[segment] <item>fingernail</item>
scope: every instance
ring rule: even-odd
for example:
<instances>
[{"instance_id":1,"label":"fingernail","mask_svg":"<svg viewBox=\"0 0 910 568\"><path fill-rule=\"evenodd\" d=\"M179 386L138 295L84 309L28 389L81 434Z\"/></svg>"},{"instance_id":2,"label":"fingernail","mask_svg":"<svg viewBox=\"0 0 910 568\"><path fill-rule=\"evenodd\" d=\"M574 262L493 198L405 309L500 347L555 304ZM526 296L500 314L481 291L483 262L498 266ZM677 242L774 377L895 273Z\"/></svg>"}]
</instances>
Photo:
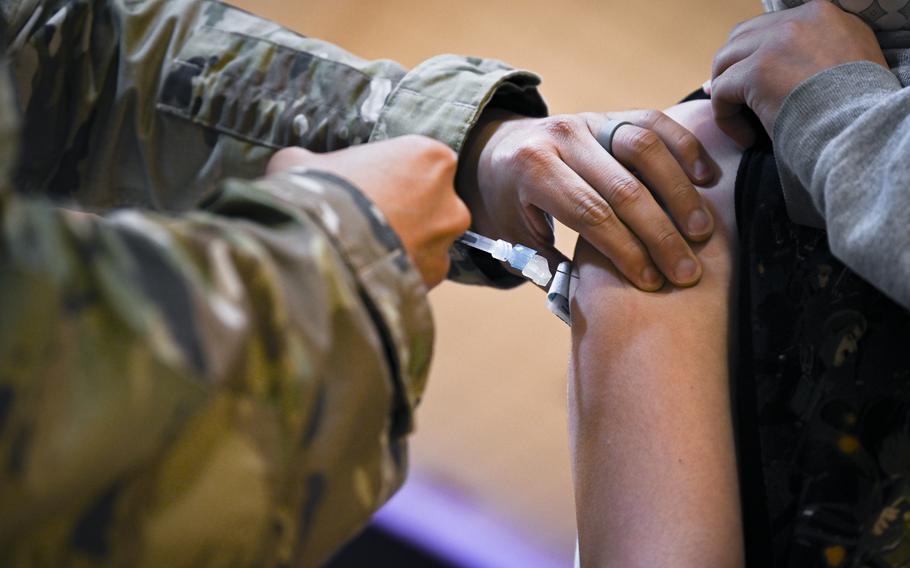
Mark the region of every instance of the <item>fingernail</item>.
<instances>
[{"instance_id":1,"label":"fingernail","mask_svg":"<svg viewBox=\"0 0 910 568\"><path fill-rule=\"evenodd\" d=\"M711 219L707 212L702 207L692 212L688 220L688 231L690 235L701 235L709 231L711 224Z\"/></svg>"},{"instance_id":2,"label":"fingernail","mask_svg":"<svg viewBox=\"0 0 910 568\"><path fill-rule=\"evenodd\" d=\"M702 88L706 94L710 96L712 88L712 79L708 79L703 83Z\"/></svg>"},{"instance_id":3,"label":"fingernail","mask_svg":"<svg viewBox=\"0 0 910 568\"><path fill-rule=\"evenodd\" d=\"M675 271L675 275L678 282L683 283L688 283L693 281L696 278L698 269L695 260L690 258L685 258L677 264Z\"/></svg>"},{"instance_id":4,"label":"fingernail","mask_svg":"<svg viewBox=\"0 0 910 568\"><path fill-rule=\"evenodd\" d=\"M694 167L694 171L696 178L700 181L704 182L708 181L711 177L713 172L711 168L707 162L704 159L700 158L695 161Z\"/></svg>"},{"instance_id":5,"label":"fingernail","mask_svg":"<svg viewBox=\"0 0 910 568\"><path fill-rule=\"evenodd\" d=\"M644 286L650 289L656 289L662 286L663 282L663 279L659 272L652 266L646 266L641 273L641 278Z\"/></svg>"}]
</instances>

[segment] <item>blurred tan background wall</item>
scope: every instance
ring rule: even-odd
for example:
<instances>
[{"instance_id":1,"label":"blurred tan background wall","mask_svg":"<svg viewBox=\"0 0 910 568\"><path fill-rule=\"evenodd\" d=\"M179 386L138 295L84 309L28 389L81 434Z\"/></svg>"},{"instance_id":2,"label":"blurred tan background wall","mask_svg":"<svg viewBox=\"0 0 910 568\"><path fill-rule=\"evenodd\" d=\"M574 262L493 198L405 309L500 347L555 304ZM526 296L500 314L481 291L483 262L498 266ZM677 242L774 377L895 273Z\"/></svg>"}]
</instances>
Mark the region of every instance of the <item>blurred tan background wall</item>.
<instances>
[{"instance_id":1,"label":"blurred tan background wall","mask_svg":"<svg viewBox=\"0 0 910 568\"><path fill-rule=\"evenodd\" d=\"M492 57L538 72L544 80L542 89L553 113L669 106L709 78L711 59L735 23L761 12L760 0L354 0L293 1L289 0L234 0L235 5L276 20L304 34L334 42L365 58L391 58L411 67L429 56L445 52ZM509 293L465 287L446 283L431 293L438 330L435 360L427 393L418 415L418 430L412 444L413 473L447 484L543 547L571 558L575 534L565 410L565 369L569 343L568 328L545 310L543 294L529 286ZM559 245L570 254L575 238L568 231L559 231Z\"/></svg>"}]
</instances>

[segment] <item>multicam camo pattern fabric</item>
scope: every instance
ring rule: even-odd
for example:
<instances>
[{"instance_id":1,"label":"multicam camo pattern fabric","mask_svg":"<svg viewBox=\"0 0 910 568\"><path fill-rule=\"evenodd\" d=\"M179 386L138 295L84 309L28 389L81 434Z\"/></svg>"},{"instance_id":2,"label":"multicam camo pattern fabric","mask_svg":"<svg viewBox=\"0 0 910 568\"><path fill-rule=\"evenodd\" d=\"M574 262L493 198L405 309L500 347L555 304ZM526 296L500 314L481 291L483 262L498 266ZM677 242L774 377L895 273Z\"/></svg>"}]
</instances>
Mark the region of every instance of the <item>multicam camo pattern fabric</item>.
<instances>
[{"instance_id":1,"label":"multicam camo pattern fabric","mask_svg":"<svg viewBox=\"0 0 910 568\"><path fill-rule=\"evenodd\" d=\"M880 31L910 30L910 0L830 0L843 9L854 13L867 22L873 28ZM775 11L795 7L806 3L811 0L762 0L767 11Z\"/></svg>"},{"instance_id":2,"label":"multicam camo pattern fabric","mask_svg":"<svg viewBox=\"0 0 910 568\"><path fill-rule=\"evenodd\" d=\"M749 566L760 568L910 568L910 314L839 262L831 253L825 232L793 223L788 217L773 156L767 149L749 150L740 169L737 194L740 235L740 363L736 378L739 402L739 443Z\"/></svg>"},{"instance_id":3,"label":"multicam camo pattern fabric","mask_svg":"<svg viewBox=\"0 0 910 568\"><path fill-rule=\"evenodd\" d=\"M289 172L254 181L275 149L291 143L323 151L409 132L432 135L457 149L483 105L493 103L531 114L544 113L534 76L491 61L443 56L408 72L389 61L362 61L331 45L301 36L220 3L190 0L0 0L10 68L0 74L0 562L1 566L311 566L323 563L402 482L413 409L422 393L432 346L432 324L423 284L381 214L355 189L339 178L312 171Z\"/></svg>"}]
</instances>

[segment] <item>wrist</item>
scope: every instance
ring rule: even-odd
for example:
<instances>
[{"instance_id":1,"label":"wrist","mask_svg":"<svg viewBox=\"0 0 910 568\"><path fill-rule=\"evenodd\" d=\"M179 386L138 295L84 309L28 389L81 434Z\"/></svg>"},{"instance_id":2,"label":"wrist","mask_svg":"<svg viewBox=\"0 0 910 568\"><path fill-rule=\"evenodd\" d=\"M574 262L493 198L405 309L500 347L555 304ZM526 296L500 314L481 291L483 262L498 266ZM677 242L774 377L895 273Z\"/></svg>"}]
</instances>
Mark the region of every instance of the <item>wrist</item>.
<instances>
[{"instance_id":1,"label":"wrist","mask_svg":"<svg viewBox=\"0 0 910 568\"><path fill-rule=\"evenodd\" d=\"M490 174L490 154L495 146L495 141L501 138L504 131L504 125L526 117L499 109L491 108L484 111L467 136L459 160L455 184L457 193L474 215L483 215L484 210L482 190L493 185Z\"/></svg>"}]
</instances>

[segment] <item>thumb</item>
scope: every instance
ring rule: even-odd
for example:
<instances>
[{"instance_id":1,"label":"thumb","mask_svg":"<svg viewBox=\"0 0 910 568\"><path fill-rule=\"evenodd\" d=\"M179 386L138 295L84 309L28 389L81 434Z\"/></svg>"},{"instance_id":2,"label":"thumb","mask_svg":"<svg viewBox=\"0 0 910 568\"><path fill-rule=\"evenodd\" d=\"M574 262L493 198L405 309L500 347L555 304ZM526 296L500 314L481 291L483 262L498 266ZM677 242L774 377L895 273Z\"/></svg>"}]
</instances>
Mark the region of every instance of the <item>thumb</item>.
<instances>
[{"instance_id":1,"label":"thumb","mask_svg":"<svg viewBox=\"0 0 910 568\"><path fill-rule=\"evenodd\" d=\"M720 129L737 144L740 148L745 149L754 145L756 138L755 126L748 116L749 111L746 105L746 76L743 72L743 64L739 63L729 68L725 72L714 79L711 84L711 101L715 119Z\"/></svg>"},{"instance_id":2,"label":"thumb","mask_svg":"<svg viewBox=\"0 0 910 568\"><path fill-rule=\"evenodd\" d=\"M269 161L266 170L266 174L268 175L295 167L304 167L312 165L315 154L303 148L297 147L288 147L275 153Z\"/></svg>"}]
</instances>

